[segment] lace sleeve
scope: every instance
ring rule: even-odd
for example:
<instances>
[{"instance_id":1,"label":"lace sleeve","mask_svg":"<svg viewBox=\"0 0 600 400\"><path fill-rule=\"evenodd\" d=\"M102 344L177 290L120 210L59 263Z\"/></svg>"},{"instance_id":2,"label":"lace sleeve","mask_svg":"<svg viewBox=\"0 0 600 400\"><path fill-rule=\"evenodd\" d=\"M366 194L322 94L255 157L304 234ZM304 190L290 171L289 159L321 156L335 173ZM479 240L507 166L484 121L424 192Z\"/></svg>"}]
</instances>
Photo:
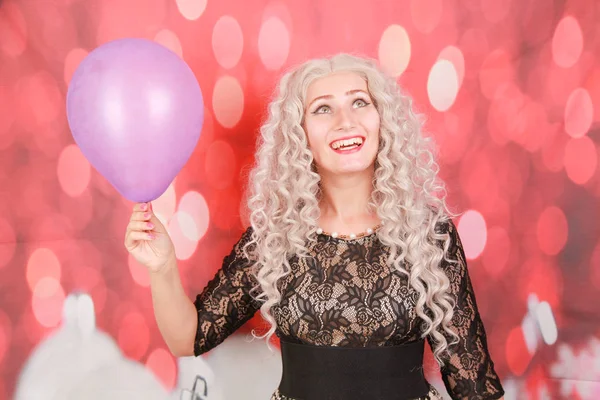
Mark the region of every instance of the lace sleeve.
<instances>
[{"instance_id":1,"label":"lace sleeve","mask_svg":"<svg viewBox=\"0 0 600 400\"><path fill-rule=\"evenodd\" d=\"M223 264L214 277L197 297L194 303L197 310L198 324L194 344L194 354L197 356L206 352L217 346L253 316L260 307L260 303L250 295L250 290L256 285L256 280L250 273L250 262L243 254L243 246L251 239L251 228L248 228L233 248L230 254L224 258Z\"/></svg>"},{"instance_id":2,"label":"lace sleeve","mask_svg":"<svg viewBox=\"0 0 600 400\"><path fill-rule=\"evenodd\" d=\"M504 395L504 391L487 348L487 340L483 324L479 314L474 293L468 272L464 251L458 232L451 220L444 229L450 235L451 241L447 258L457 260L457 264L442 261L443 268L450 280L450 291L455 301L454 315L452 319L452 326L456 331L459 337L459 342L449 348L450 358L442 369L442 377L446 388L452 399L467 399L471 400L498 399ZM452 340L451 336L445 335L448 340ZM428 338L429 344L432 345L431 338Z\"/></svg>"}]
</instances>

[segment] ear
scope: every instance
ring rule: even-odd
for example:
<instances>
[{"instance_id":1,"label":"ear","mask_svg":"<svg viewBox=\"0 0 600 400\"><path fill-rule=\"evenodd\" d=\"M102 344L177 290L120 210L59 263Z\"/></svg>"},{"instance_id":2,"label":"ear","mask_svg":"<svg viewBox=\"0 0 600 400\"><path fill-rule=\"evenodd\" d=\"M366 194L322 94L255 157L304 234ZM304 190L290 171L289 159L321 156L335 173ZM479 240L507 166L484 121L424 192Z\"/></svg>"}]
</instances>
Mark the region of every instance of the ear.
<instances>
[{"instance_id":1,"label":"ear","mask_svg":"<svg viewBox=\"0 0 600 400\"><path fill-rule=\"evenodd\" d=\"M95 329L95 313L93 301L89 295L85 293L72 293L66 297L63 307L63 325L78 330L82 335L87 336L91 334Z\"/></svg>"},{"instance_id":2,"label":"ear","mask_svg":"<svg viewBox=\"0 0 600 400\"><path fill-rule=\"evenodd\" d=\"M86 293L82 293L78 298L77 310L78 314L78 326L80 330L83 335L89 335L96 329L95 320L95 310L92 298Z\"/></svg>"}]
</instances>

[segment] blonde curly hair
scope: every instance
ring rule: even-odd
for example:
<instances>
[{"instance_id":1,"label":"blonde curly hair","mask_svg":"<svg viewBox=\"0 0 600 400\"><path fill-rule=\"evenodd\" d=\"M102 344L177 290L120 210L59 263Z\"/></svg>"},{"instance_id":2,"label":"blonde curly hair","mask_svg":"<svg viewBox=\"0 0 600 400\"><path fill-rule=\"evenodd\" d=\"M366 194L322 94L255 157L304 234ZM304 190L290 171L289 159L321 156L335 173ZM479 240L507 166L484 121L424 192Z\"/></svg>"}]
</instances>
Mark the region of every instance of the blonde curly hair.
<instances>
[{"instance_id":1,"label":"blonde curly hair","mask_svg":"<svg viewBox=\"0 0 600 400\"><path fill-rule=\"evenodd\" d=\"M423 136L417 114L413 110L411 98L402 93L395 80L382 72L374 61L347 54L339 54L329 58L310 60L284 75L279 84L276 97L269 105L267 121L261 127L257 145L256 164L250 173L248 192L249 219L252 229L251 241L243 248L246 256L253 261L253 272L259 284L253 291L261 302L261 315L271 325L267 332L260 336L253 332L255 337L270 339L276 330L276 322L270 309L282 299L277 286L277 281L291 272L289 258L294 255L308 257L306 242L316 240L317 223L319 219L320 177L314 167L313 158L303 126L304 103L308 87L314 80L335 72L355 72L366 80L369 92L380 116L380 144L375 164L374 181L370 205L384 225L376 232L380 241L390 249L388 263L402 273L407 275L409 283L419 295L416 305L416 313L424 322L422 337L430 336L434 357L441 367L447 359L449 345L458 342L458 336L450 326L454 303L448 292L450 281L440 266L442 259L454 262L446 258L451 238L435 230L436 226L456 215L447 208L445 186L437 177L439 167L435 160L433 141ZM441 240L445 243L442 250L435 242Z\"/></svg>"}]
</instances>

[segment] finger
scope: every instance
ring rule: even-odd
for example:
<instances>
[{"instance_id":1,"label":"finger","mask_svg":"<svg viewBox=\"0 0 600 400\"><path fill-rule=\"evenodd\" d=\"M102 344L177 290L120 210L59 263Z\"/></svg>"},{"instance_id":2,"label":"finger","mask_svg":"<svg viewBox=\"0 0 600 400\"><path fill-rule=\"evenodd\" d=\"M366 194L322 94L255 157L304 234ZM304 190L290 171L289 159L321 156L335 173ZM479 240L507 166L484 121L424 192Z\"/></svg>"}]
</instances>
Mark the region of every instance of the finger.
<instances>
[{"instance_id":1,"label":"finger","mask_svg":"<svg viewBox=\"0 0 600 400\"><path fill-rule=\"evenodd\" d=\"M144 212L140 211L134 211L131 216L130 221L149 221L153 217L153 213L148 211Z\"/></svg>"},{"instance_id":2,"label":"finger","mask_svg":"<svg viewBox=\"0 0 600 400\"><path fill-rule=\"evenodd\" d=\"M150 206L148 205L151 203L136 203L133 208L133 211L139 211L143 212L151 210Z\"/></svg>"},{"instance_id":3,"label":"finger","mask_svg":"<svg viewBox=\"0 0 600 400\"><path fill-rule=\"evenodd\" d=\"M149 233L140 231L130 231L126 236L125 240L125 244L126 248L130 248L134 246L136 242L143 241L151 241L155 239L156 237L153 233Z\"/></svg>"},{"instance_id":4,"label":"finger","mask_svg":"<svg viewBox=\"0 0 600 400\"><path fill-rule=\"evenodd\" d=\"M155 226L152 222L142 221L132 221L128 224L127 229L129 231L149 231L154 230Z\"/></svg>"},{"instance_id":5,"label":"finger","mask_svg":"<svg viewBox=\"0 0 600 400\"><path fill-rule=\"evenodd\" d=\"M151 212L136 212L132 214L130 222L140 222L145 223L143 222L151 223L153 226L152 231L159 233L167 233L166 229L156 215ZM134 230L141 230L139 229L131 229Z\"/></svg>"}]
</instances>

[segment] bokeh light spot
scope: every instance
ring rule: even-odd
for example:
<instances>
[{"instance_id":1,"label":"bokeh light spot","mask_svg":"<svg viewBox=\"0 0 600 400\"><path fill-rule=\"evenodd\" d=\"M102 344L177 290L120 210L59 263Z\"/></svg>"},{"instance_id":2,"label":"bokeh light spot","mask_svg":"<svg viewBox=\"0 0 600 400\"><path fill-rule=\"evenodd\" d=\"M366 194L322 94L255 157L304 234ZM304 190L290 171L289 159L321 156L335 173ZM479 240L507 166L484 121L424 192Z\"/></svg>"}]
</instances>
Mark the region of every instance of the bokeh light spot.
<instances>
[{"instance_id":1,"label":"bokeh light spot","mask_svg":"<svg viewBox=\"0 0 600 400\"><path fill-rule=\"evenodd\" d=\"M525 341L529 354L534 354L537 349L539 345L539 325L537 322L535 317L529 312L521 321L521 329L523 333L523 337ZM528 302L532 303L532 309L537 306L538 303L536 294L529 295Z\"/></svg>"},{"instance_id":2,"label":"bokeh light spot","mask_svg":"<svg viewBox=\"0 0 600 400\"><path fill-rule=\"evenodd\" d=\"M292 37L293 27L293 19L291 15L286 1L277 0L267 3L263 11L261 21L263 22L273 17L276 17L280 19L288 29Z\"/></svg>"},{"instance_id":3,"label":"bokeh light spot","mask_svg":"<svg viewBox=\"0 0 600 400\"><path fill-rule=\"evenodd\" d=\"M146 367L154 373L168 390L170 390L174 388L176 377L176 367L174 359L168 351L161 348L156 348L149 356L146 362Z\"/></svg>"},{"instance_id":4,"label":"bokeh light spot","mask_svg":"<svg viewBox=\"0 0 600 400\"><path fill-rule=\"evenodd\" d=\"M558 332L555 320L553 314L552 309L549 303L544 301L539 304L536 310L536 314L538 321L540 329L544 342L548 345L554 345L557 339Z\"/></svg>"},{"instance_id":5,"label":"bokeh light spot","mask_svg":"<svg viewBox=\"0 0 600 400\"><path fill-rule=\"evenodd\" d=\"M150 336L147 324L144 318L139 312L131 311L124 316L121 320L119 326L117 341L125 356L135 360L139 360L143 357L147 350L150 342Z\"/></svg>"},{"instance_id":6,"label":"bokeh light spot","mask_svg":"<svg viewBox=\"0 0 600 400\"><path fill-rule=\"evenodd\" d=\"M205 9L207 4L207 0L175 0L179 11L183 17L191 21L196 20L202 15Z\"/></svg>"},{"instance_id":7,"label":"bokeh light spot","mask_svg":"<svg viewBox=\"0 0 600 400\"><path fill-rule=\"evenodd\" d=\"M215 117L220 124L226 128L232 128L240 121L244 107L244 93L238 81L234 78L230 76L224 76L219 78L214 87L212 103Z\"/></svg>"},{"instance_id":8,"label":"bokeh light spot","mask_svg":"<svg viewBox=\"0 0 600 400\"><path fill-rule=\"evenodd\" d=\"M568 227L567 220L562 210L555 206L550 206L543 210L538 219L537 226L537 237L540 248L545 254L552 255L558 254L563 248L566 243L568 235Z\"/></svg>"},{"instance_id":9,"label":"bokeh light spot","mask_svg":"<svg viewBox=\"0 0 600 400\"><path fill-rule=\"evenodd\" d=\"M437 60L445 60L450 61L453 65L456 71L458 78L459 87L461 86L464 79L465 69L465 64L464 57L462 51L458 48L454 46L446 46L440 53Z\"/></svg>"},{"instance_id":10,"label":"bokeh light spot","mask_svg":"<svg viewBox=\"0 0 600 400\"><path fill-rule=\"evenodd\" d=\"M42 326L49 328L56 327L60 322L62 318L62 307L64 302L65 296L64 290L58 280L53 277L46 276L38 280L33 290L32 305L33 312L36 319Z\"/></svg>"},{"instance_id":11,"label":"bokeh light spot","mask_svg":"<svg viewBox=\"0 0 600 400\"><path fill-rule=\"evenodd\" d=\"M557 24L552 41L552 54L554 62L559 66L563 68L571 68L579 59L583 49L583 35L578 21L572 16L566 16Z\"/></svg>"},{"instance_id":12,"label":"bokeh light spot","mask_svg":"<svg viewBox=\"0 0 600 400\"><path fill-rule=\"evenodd\" d=\"M47 248L36 248L29 258L26 268L26 276L27 282L31 290L34 290L40 280L46 277L52 278L58 282L61 278L61 266L57 257L53 251Z\"/></svg>"},{"instance_id":13,"label":"bokeh light spot","mask_svg":"<svg viewBox=\"0 0 600 400\"><path fill-rule=\"evenodd\" d=\"M179 57L183 58L183 51L181 43L176 33L168 29L162 29L155 35L154 40L156 42L167 48L178 55Z\"/></svg>"},{"instance_id":14,"label":"bokeh light spot","mask_svg":"<svg viewBox=\"0 0 600 400\"><path fill-rule=\"evenodd\" d=\"M91 174L91 168L89 163L76 144L72 144L67 146L61 153L58 160L57 170L58 180L63 191L71 197L76 197L81 195L89 185Z\"/></svg>"},{"instance_id":15,"label":"bokeh light spot","mask_svg":"<svg viewBox=\"0 0 600 400\"><path fill-rule=\"evenodd\" d=\"M587 136L579 138L573 138L568 141L565 148L564 159L564 166L568 177L575 183L582 185L588 182L594 175L597 169L598 161L598 153L595 144L592 139Z\"/></svg>"},{"instance_id":16,"label":"bokeh light spot","mask_svg":"<svg viewBox=\"0 0 600 400\"><path fill-rule=\"evenodd\" d=\"M176 210L177 199L176 198L175 186L176 178L169 186L165 192L157 199L151 202L152 209L158 219L166 226Z\"/></svg>"},{"instance_id":17,"label":"bokeh light spot","mask_svg":"<svg viewBox=\"0 0 600 400\"><path fill-rule=\"evenodd\" d=\"M443 112L448 110L453 105L458 93L459 85L459 80L456 70L451 62L446 60L437 60L429 74L427 85L427 91L431 105L438 111Z\"/></svg>"},{"instance_id":18,"label":"bokeh light spot","mask_svg":"<svg viewBox=\"0 0 600 400\"><path fill-rule=\"evenodd\" d=\"M190 235L190 232L197 232L196 224L191 215L188 214L182 211L177 211L171 219L167 228L173 242L175 249L175 255L178 260L186 260L193 256L198 246L198 241L190 239L186 235ZM185 263L179 267L185 267Z\"/></svg>"},{"instance_id":19,"label":"bokeh light spot","mask_svg":"<svg viewBox=\"0 0 600 400\"><path fill-rule=\"evenodd\" d=\"M238 63L242 55L244 42L243 33L241 28L237 20L230 16L223 16L215 24L212 35L212 48L217 62L224 68L229 69L235 67Z\"/></svg>"},{"instance_id":20,"label":"bokeh light spot","mask_svg":"<svg viewBox=\"0 0 600 400\"><path fill-rule=\"evenodd\" d=\"M283 66L287 59L290 48L290 33L284 23L277 17L270 17L264 21L260 29L258 39L258 48L260 58L266 69L271 70L278 70Z\"/></svg>"},{"instance_id":21,"label":"bokeh light spot","mask_svg":"<svg viewBox=\"0 0 600 400\"><path fill-rule=\"evenodd\" d=\"M399 77L406 69L410 61L411 55L411 43L407 31L401 25L390 25L383 33L378 46L378 58L382 68L385 72L394 77Z\"/></svg>"},{"instance_id":22,"label":"bokeh light spot","mask_svg":"<svg viewBox=\"0 0 600 400\"><path fill-rule=\"evenodd\" d=\"M532 357L527 348L527 345L524 338L524 334L521 325L512 329L509 333L507 338L505 350L507 363L510 370L515 376L521 376L525 371Z\"/></svg>"},{"instance_id":23,"label":"bokeh light spot","mask_svg":"<svg viewBox=\"0 0 600 400\"><path fill-rule=\"evenodd\" d=\"M465 255L467 259L475 259L482 253L486 245L487 239L487 229L485 220L479 212L474 210L467 210L461 217L457 227L462 244L464 249Z\"/></svg>"},{"instance_id":24,"label":"bokeh light spot","mask_svg":"<svg viewBox=\"0 0 600 400\"><path fill-rule=\"evenodd\" d=\"M208 229L210 221L209 209L205 198L199 193L195 191L189 191L182 196L179 205L179 211L191 216L189 224L181 224L182 232L187 239L194 241L198 241L202 239Z\"/></svg>"},{"instance_id":25,"label":"bokeh light spot","mask_svg":"<svg viewBox=\"0 0 600 400\"><path fill-rule=\"evenodd\" d=\"M565 109L565 130L570 136L575 138L584 136L587 133L591 126L593 121L594 109L591 97L586 89L578 88L572 92L567 101Z\"/></svg>"}]
</instances>

